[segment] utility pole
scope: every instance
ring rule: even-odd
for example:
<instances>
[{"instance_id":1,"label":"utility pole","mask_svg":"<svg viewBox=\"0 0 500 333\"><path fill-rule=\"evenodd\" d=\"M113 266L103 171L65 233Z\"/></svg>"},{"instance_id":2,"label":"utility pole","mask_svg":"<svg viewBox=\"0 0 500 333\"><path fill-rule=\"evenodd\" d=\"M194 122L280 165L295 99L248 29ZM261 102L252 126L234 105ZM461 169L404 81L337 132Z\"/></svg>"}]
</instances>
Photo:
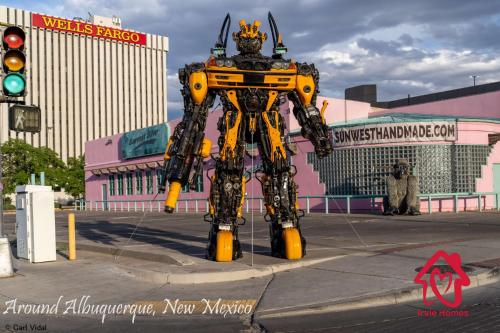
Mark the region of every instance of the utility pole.
<instances>
[{"instance_id":1,"label":"utility pole","mask_svg":"<svg viewBox=\"0 0 500 333\"><path fill-rule=\"evenodd\" d=\"M26 95L26 55L24 49L25 48L26 34L24 30L18 26L12 25L1 29L1 35L2 61L1 65L2 81L2 91L0 103L11 103L16 101L18 97L22 97ZM0 278L13 276L14 274L10 244L8 238L4 235L3 206L2 160L2 155L0 150ZM1 142L1 127L6 124L0 124L0 144Z\"/></svg>"},{"instance_id":2,"label":"utility pole","mask_svg":"<svg viewBox=\"0 0 500 333\"><path fill-rule=\"evenodd\" d=\"M476 78L481 77L478 75L472 75L469 77L473 78L473 86L476 86Z\"/></svg>"}]
</instances>

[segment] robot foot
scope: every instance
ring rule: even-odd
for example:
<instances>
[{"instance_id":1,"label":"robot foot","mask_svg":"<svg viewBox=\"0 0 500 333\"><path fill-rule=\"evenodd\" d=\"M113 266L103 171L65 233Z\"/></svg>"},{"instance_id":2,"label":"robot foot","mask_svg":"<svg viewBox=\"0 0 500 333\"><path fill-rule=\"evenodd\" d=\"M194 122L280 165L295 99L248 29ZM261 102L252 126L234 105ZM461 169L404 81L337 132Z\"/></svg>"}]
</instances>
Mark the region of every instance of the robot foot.
<instances>
[{"instance_id":1,"label":"robot foot","mask_svg":"<svg viewBox=\"0 0 500 333\"><path fill-rule=\"evenodd\" d=\"M205 257L209 260L220 262L229 262L238 259L242 257L242 251L240 241L236 239L233 239L233 233L228 230L220 230L210 236L209 242L207 246Z\"/></svg>"},{"instance_id":2,"label":"robot foot","mask_svg":"<svg viewBox=\"0 0 500 333\"><path fill-rule=\"evenodd\" d=\"M235 239L237 240L233 240L233 255L232 259L235 260L236 260L243 257L241 245L239 240Z\"/></svg>"},{"instance_id":3,"label":"robot foot","mask_svg":"<svg viewBox=\"0 0 500 333\"><path fill-rule=\"evenodd\" d=\"M302 258L306 253L306 243L305 239L301 235L299 229L295 227L291 227L280 230L273 235L271 242L271 250L272 256L276 257L285 258L289 260L297 260Z\"/></svg>"}]
</instances>

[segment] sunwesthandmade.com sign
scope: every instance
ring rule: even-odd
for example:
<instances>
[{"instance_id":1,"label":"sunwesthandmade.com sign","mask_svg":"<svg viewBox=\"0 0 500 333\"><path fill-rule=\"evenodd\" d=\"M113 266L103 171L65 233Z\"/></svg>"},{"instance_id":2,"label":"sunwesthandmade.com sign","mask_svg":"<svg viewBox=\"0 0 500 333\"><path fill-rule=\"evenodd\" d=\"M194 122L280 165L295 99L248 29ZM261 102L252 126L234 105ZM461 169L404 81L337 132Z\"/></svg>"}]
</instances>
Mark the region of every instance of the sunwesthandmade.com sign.
<instances>
[{"instance_id":1,"label":"sunwesthandmade.com sign","mask_svg":"<svg viewBox=\"0 0 500 333\"><path fill-rule=\"evenodd\" d=\"M457 138L457 122L437 121L435 122L396 123L365 125L333 129L334 144L341 147L347 146L373 144L390 143L427 142L428 141L455 141Z\"/></svg>"}]
</instances>

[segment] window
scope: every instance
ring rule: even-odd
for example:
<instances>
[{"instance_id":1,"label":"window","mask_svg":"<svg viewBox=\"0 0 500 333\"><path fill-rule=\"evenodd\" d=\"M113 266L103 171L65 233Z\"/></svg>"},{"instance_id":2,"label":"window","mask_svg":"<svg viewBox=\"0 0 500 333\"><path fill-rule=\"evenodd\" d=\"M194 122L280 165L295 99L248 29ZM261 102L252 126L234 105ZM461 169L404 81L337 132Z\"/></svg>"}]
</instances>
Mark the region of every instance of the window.
<instances>
[{"instance_id":1,"label":"window","mask_svg":"<svg viewBox=\"0 0 500 333\"><path fill-rule=\"evenodd\" d=\"M197 178L195 186L196 186L195 191L196 192L203 192L203 176L201 175L200 174L198 178Z\"/></svg>"},{"instance_id":2,"label":"window","mask_svg":"<svg viewBox=\"0 0 500 333\"><path fill-rule=\"evenodd\" d=\"M195 192L203 192L204 187L203 186L203 177L201 174L197 179L195 185ZM181 191L184 192L188 192L190 191L189 184L187 184L183 186Z\"/></svg>"},{"instance_id":3,"label":"window","mask_svg":"<svg viewBox=\"0 0 500 333\"><path fill-rule=\"evenodd\" d=\"M142 172L141 170L137 170L135 175L136 177L136 194L142 194L143 190L143 183L142 176Z\"/></svg>"},{"instance_id":4,"label":"window","mask_svg":"<svg viewBox=\"0 0 500 333\"><path fill-rule=\"evenodd\" d=\"M114 196L115 194L115 179L114 175L110 175L109 178L109 194L110 196Z\"/></svg>"},{"instance_id":5,"label":"window","mask_svg":"<svg viewBox=\"0 0 500 333\"><path fill-rule=\"evenodd\" d=\"M152 194L153 192L153 177L152 172L153 171L149 170L147 171L146 172L146 188L147 194Z\"/></svg>"},{"instance_id":6,"label":"window","mask_svg":"<svg viewBox=\"0 0 500 333\"><path fill-rule=\"evenodd\" d=\"M132 195L133 193L133 184L132 173L127 173L126 176L126 194L128 195Z\"/></svg>"},{"instance_id":7,"label":"window","mask_svg":"<svg viewBox=\"0 0 500 333\"><path fill-rule=\"evenodd\" d=\"M157 188L157 191L161 186L161 184L163 171L160 167L160 169L156 169Z\"/></svg>"},{"instance_id":8,"label":"window","mask_svg":"<svg viewBox=\"0 0 500 333\"><path fill-rule=\"evenodd\" d=\"M122 196L123 194L123 174L118 174L117 178L118 182L117 186L118 190L118 195Z\"/></svg>"}]
</instances>

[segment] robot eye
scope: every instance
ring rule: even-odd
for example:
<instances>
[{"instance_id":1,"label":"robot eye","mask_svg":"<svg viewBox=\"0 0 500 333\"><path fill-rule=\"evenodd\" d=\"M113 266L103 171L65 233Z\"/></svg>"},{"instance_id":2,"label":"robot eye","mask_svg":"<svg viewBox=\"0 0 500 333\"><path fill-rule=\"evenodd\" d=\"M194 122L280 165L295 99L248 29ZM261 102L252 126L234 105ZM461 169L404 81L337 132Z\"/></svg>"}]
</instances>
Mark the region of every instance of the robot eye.
<instances>
[{"instance_id":1,"label":"robot eye","mask_svg":"<svg viewBox=\"0 0 500 333\"><path fill-rule=\"evenodd\" d=\"M281 62L275 62L273 63L272 64L272 68L275 69L280 69L281 67Z\"/></svg>"},{"instance_id":2,"label":"robot eye","mask_svg":"<svg viewBox=\"0 0 500 333\"><path fill-rule=\"evenodd\" d=\"M275 69L287 69L289 68L289 64L287 62L283 62L279 61L278 62L274 62L272 65L272 68Z\"/></svg>"}]
</instances>

